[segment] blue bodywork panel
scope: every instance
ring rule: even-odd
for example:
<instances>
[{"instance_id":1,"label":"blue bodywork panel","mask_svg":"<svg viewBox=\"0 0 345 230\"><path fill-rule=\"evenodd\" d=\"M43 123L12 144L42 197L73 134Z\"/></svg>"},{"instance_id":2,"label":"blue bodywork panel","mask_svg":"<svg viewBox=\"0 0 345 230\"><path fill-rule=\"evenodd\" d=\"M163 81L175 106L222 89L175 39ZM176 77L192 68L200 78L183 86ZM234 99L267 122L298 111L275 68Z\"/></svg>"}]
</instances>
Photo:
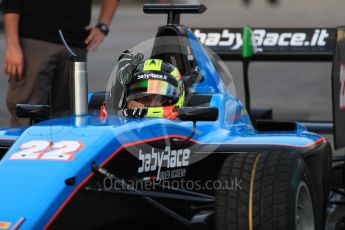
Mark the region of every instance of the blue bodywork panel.
<instances>
[{"instance_id":1,"label":"blue bodywork panel","mask_svg":"<svg viewBox=\"0 0 345 230\"><path fill-rule=\"evenodd\" d=\"M29 127L24 126L23 127L11 128L4 128L0 129L0 140L15 140Z\"/></svg>"}]
</instances>

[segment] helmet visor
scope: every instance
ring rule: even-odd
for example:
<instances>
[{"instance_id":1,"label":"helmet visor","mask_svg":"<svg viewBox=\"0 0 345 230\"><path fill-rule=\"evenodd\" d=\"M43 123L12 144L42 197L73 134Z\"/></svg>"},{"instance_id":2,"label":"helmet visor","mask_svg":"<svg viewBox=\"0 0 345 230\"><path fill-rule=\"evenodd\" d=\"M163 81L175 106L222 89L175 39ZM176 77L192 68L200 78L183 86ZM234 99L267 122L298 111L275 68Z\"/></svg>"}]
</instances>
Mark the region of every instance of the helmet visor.
<instances>
[{"instance_id":1,"label":"helmet visor","mask_svg":"<svg viewBox=\"0 0 345 230\"><path fill-rule=\"evenodd\" d=\"M159 95L167 97L173 99L178 99L180 93L177 87L174 86L166 81L159 80L153 79L144 79L140 81L138 81L129 86L129 90L127 100L131 100L152 95Z\"/></svg>"}]
</instances>

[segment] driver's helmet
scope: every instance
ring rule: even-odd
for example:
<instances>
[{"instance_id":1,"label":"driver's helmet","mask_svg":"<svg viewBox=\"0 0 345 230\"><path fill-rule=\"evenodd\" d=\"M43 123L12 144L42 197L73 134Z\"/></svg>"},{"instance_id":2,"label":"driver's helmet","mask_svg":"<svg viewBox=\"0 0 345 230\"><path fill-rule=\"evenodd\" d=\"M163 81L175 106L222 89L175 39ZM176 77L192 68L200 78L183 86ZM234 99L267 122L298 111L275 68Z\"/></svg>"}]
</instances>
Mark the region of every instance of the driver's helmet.
<instances>
[{"instance_id":1,"label":"driver's helmet","mask_svg":"<svg viewBox=\"0 0 345 230\"><path fill-rule=\"evenodd\" d=\"M171 119L175 119L178 114L176 109L183 106L185 99L184 87L182 77L178 69L174 66L159 59L148 59L137 66L133 73L132 80L127 85L127 95L126 100L127 104L132 100L142 103L145 102L145 106L147 109L146 117L164 118Z\"/></svg>"}]
</instances>

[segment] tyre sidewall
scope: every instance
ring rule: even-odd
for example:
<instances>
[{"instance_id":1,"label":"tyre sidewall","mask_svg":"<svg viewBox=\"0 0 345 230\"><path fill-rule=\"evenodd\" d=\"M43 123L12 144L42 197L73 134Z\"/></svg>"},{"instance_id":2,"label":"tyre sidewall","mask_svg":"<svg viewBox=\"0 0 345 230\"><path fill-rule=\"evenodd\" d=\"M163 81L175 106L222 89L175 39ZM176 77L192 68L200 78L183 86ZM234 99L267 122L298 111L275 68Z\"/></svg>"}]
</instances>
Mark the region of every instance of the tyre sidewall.
<instances>
[{"instance_id":1,"label":"tyre sidewall","mask_svg":"<svg viewBox=\"0 0 345 230\"><path fill-rule=\"evenodd\" d=\"M296 161L292 173L291 182L289 190L289 200L292 202L288 202L288 207L289 229L296 229L296 223L295 219L296 215L296 206L295 208L296 202L297 194L299 186L302 181L307 185L312 201L313 210L309 210L314 212L313 213L314 219L314 224L316 229L321 229L317 224L317 219L319 215L319 214L315 208L315 194L310 177L310 175L306 166L302 158L300 156Z\"/></svg>"}]
</instances>

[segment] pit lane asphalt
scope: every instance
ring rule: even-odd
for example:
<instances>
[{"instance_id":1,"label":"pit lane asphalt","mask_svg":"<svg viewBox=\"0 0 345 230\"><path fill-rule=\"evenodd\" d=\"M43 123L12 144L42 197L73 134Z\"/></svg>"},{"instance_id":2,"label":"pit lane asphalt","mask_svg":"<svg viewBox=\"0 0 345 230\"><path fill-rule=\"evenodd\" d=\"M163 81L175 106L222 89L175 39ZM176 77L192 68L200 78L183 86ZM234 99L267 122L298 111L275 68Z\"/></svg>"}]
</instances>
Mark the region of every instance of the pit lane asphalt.
<instances>
[{"instance_id":1,"label":"pit lane asphalt","mask_svg":"<svg viewBox=\"0 0 345 230\"><path fill-rule=\"evenodd\" d=\"M275 118L283 119L314 120L331 120L332 116L331 83L331 63L252 63L250 71L252 102L252 107L258 107L273 108ZM243 6L240 0L216 0L212 1L201 0L209 9L202 15L184 15L180 18L184 24L195 27L242 27L246 25L257 27L331 27L344 24L343 0L331 0L327 1L319 0L282 0L279 6L269 6L265 0L253 0L253 4L249 7ZM144 40L152 38L155 34L158 26L166 22L166 16L160 15L145 15L142 11L142 5L132 4L121 4L111 26L111 32L99 49L94 53L89 53L88 65L89 75L89 91L103 91L114 64L121 51L129 48ZM0 127L8 126L8 114L5 102L7 83L7 79L1 68L0 75ZM239 98L243 101L242 69L240 63L227 63L234 78ZM0 65L3 66L5 40L3 31L0 31ZM96 22L99 10L96 5L93 9L93 22Z\"/></svg>"}]
</instances>

